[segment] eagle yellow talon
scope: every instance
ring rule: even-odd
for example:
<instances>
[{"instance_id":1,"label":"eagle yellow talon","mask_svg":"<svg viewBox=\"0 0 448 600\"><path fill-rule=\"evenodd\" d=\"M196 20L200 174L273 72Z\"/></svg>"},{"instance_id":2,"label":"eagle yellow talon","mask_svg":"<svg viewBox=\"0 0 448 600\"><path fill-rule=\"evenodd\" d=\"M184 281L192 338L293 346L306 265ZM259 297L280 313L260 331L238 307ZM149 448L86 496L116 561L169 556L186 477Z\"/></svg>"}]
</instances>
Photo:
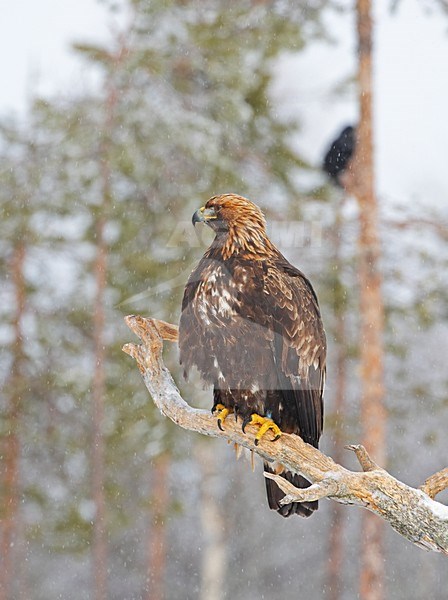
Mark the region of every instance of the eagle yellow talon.
<instances>
[{"instance_id":1,"label":"eagle yellow talon","mask_svg":"<svg viewBox=\"0 0 448 600\"><path fill-rule=\"evenodd\" d=\"M231 409L227 408L223 405L221 404L217 404L214 408L214 410L217 414L217 422L218 426L221 431L224 431L222 425L227 417L232 411Z\"/></svg>"},{"instance_id":2,"label":"eagle yellow talon","mask_svg":"<svg viewBox=\"0 0 448 600\"><path fill-rule=\"evenodd\" d=\"M260 415L253 413L251 417L249 424L259 425L261 427L255 437L255 445L258 445L263 436L270 430L273 432L274 436L273 442L281 437L282 433L279 427L275 424L273 420L269 418L260 416Z\"/></svg>"}]
</instances>

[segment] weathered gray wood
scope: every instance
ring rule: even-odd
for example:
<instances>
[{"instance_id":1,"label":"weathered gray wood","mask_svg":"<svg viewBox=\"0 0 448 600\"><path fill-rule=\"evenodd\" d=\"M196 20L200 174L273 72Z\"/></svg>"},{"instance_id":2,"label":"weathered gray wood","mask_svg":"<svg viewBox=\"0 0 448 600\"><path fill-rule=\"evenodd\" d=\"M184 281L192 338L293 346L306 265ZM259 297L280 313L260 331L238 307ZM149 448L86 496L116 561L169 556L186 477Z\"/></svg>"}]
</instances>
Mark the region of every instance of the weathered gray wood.
<instances>
[{"instance_id":1,"label":"weathered gray wood","mask_svg":"<svg viewBox=\"0 0 448 600\"><path fill-rule=\"evenodd\" d=\"M269 461L278 461L294 472L300 473L313 484L310 488L299 490L284 479L275 475L266 475L276 481L286 494L285 503L293 501L309 501L327 497L344 504L352 504L366 508L387 521L396 531L419 547L448 554L448 507L433 500L435 494L448 487L448 469L443 470L429 478L419 490L406 485L375 464L362 446L348 446L355 452L362 467L363 472L352 472L339 465L318 450L302 441L298 436L284 434L274 444L267 433L256 447L254 441L257 430L254 426L247 426L245 435L241 429L241 424L232 418L225 420L223 432L217 426L216 418L209 411L192 408L182 398L170 373L164 365L162 356L163 340L177 341L177 326L154 319L147 319L137 316L130 316L125 319L130 328L140 339L142 344L126 344L122 349L136 360L146 386L156 405L163 414L181 427L205 435L223 438L250 449Z\"/></svg>"}]
</instances>

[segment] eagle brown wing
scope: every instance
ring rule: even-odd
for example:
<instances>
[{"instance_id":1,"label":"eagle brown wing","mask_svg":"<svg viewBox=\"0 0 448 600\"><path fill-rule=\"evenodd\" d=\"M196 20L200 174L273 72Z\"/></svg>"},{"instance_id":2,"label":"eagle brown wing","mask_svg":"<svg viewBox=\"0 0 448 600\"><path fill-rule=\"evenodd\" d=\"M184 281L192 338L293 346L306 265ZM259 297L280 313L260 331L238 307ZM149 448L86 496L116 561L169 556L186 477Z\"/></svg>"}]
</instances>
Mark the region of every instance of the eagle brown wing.
<instances>
[{"instance_id":1,"label":"eagle brown wing","mask_svg":"<svg viewBox=\"0 0 448 600\"><path fill-rule=\"evenodd\" d=\"M317 447L323 425L323 392L325 380L326 360L326 340L316 295L308 279L281 255L267 270L264 282L264 291L266 298L266 309L272 320L272 328L274 332L273 353L280 387L285 402L289 406L288 414L295 406L296 432L307 442ZM283 429L281 421L278 426Z\"/></svg>"},{"instance_id":2,"label":"eagle brown wing","mask_svg":"<svg viewBox=\"0 0 448 600\"><path fill-rule=\"evenodd\" d=\"M304 441L318 447L323 425L323 392L325 380L326 340L316 295L308 279L279 253L279 256L267 270L264 282L264 292L266 299L266 310L271 316L271 325L274 332L272 348L279 386L277 401L282 403L283 410L277 412L278 424L282 430L299 434ZM285 505L281 504L284 494L272 480L266 479L266 488L269 506L285 517L295 514L308 517L318 508L318 502L293 503ZM280 470L281 475L297 487L305 489L310 484L304 477L284 470ZM277 467L264 462L264 471L278 473Z\"/></svg>"}]
</instances>

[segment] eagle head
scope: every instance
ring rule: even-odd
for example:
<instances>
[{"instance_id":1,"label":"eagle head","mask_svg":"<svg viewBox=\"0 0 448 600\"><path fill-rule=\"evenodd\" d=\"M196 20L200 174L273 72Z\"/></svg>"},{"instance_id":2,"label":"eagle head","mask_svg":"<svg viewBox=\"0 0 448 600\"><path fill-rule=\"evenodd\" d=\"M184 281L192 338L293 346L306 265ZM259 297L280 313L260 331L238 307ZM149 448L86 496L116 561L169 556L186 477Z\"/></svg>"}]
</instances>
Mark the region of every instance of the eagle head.
<instances>
[{"instance_id":1,"label":"eagle head","mask_svg":"<svg viewBox=\"0 0 448 600\"><path fill-rule=\"evenodd\" d=\"M244 197L234 194L223 194L210 198L205 205L196 211L192 218L193 225L199 222L204 222L216 232L215 247L219 245L225 258L237 253L250 251L252 253L261 253L266 250L270 243L266 235L266 221L263 213L257 205Z\"/></svg>"},{"instance_id":2,"label":"eagle head","mask_svg":"<svg viewBox=\"0 0 448 600\"><path fill-rule=\"evenodd\" d=\"M214 196L207 201L206 204L195 212L192 219L193 225L199 222L204 222L216 231L229 231L234 228L242 227L247 228L253 228L265 230L266 226L265 218L262 212L258 206L249 200L241 196L233 194L224 194L222 195Z\"/></svg>"}]
</instances>

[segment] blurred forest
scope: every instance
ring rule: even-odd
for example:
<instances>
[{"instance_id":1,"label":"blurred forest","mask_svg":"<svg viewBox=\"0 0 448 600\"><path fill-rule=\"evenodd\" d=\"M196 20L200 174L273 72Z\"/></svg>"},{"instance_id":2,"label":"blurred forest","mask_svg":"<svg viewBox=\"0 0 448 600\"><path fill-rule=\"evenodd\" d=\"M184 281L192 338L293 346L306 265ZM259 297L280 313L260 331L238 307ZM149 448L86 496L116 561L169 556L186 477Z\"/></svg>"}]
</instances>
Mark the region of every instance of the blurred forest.
<instances>
[{"instance_id":1,"label":"blurred forest","mask_svg":"<svg viewBox=\"0 0 448 600\"><path fill-rule=\"evenodd\" d=\"M352 469L359 468L342 446L361 441L359 353L358 204L294 151L292 141L300 132L300 114L293 120L282 119L271 93L278 60L286 53L301 53L311 41L330 39L324 17L339 4L330 0L256 1L124 0L104 3L110 11L125 10L127 17L107 45L75 44L80 61L98 74L98 85L89 93L75 83L62 98L35 98L25 120L0 119L0 194L2 211L0 313L1 364L0 495L0 600L232 599L293 598L348 600L358 597L363 531L360 511L324 501L312 519L283 519L267 508L260 465L253 474L248 460L236 460L231 447L212 439L202 439L172 426L153 407L133 362L120 349L131 338L122 317L133 312L178 323L183 286L210 239L209 232L191 228L191 214L212 195L232 191L246 196L264 208L271 237L290 261L310 276L319 297L329 344L329 367L322 450ZM385 370L388 471L415 487L446 464L448 404L447 344L448 324L448 230L446 215L410 201L406 208L380 201L381 264L385 312ZM443 598L448 586L446 558L421 552L387 529L383 552L385 599ZM195 406L211 407L211 393L196 380L183 382L174 347L165 358L185 398Z\"/></svg>"}]
</instances>

